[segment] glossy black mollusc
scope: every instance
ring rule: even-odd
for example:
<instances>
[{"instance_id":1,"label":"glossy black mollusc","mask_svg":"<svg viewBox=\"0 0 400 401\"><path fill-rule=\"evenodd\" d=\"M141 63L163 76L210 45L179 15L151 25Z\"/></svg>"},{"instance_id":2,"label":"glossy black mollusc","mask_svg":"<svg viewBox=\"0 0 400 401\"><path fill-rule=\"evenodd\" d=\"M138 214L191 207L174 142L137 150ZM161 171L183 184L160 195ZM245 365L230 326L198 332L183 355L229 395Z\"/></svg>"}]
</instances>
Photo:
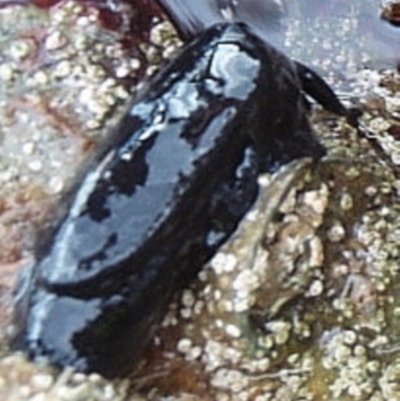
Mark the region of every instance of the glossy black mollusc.
<instances>
[{"instance_id":1,"label":"glossy black mollusc","mask_svg":"<svg viewBox=\"0 0 400 401\"><path fill-rule=\"evenodd\" d=\"M303 87L329 109L341 113L345 111L329 87L307 68L296 64L252 35L243 24L223 24L208 29L153 78L125 114L112 135L112 141L96 157L69 200L67 211L37 255L37 263L24 275L17 294L17 325L19 330L15 344L35 359L43 357L58 366L70 365L83 372L95 371L111 377L127 374L138 361L164 315L172 297L201 267L233 232L257 195L257 176L260 169L276 168L283 163L302 156L321 157L325 152L312 133L307 119L308 105L303 93Z\"/></svg>"}]
</instances>

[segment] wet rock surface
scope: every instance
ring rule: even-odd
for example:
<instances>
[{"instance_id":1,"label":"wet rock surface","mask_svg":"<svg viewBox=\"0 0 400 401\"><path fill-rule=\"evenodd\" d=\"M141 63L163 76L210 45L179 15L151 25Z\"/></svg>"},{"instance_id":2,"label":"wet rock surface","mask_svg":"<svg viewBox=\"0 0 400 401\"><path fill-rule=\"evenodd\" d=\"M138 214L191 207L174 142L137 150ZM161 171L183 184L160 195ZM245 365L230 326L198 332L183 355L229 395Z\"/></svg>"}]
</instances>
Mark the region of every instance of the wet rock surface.
<instances>
[{"instance_id":1,"label":"wet rock surface","mask_svg":"<svg viewBox=\"0 0 400 401\"><path fill-rule=\"evenodd\" d=\"M51 222L52 208L68 189L80 166L106 134L108 125L112 125L110 117L119 115L117 107L123 108L126 101L142 78L151 72L151 68L159 64L178 42L170 25L159 19L155 20L153 29L145 36L130 35L129 46L125 44L128 34L124 29L112 30L104 28L102 15L97 8L75 2L63 2L61 5L48 11L34 7L11 6L0 9L0 102L1 106L0 153L0 265L5 273L16 268L31 257L38 229L46 231L46 224ZM11 285L11 275L3 274L0 279L1 284L8 289Z\"/></svg>"},{"instance_id":2,"label":"wet rock surface","mask_svg":"<svg viewBox=\"0 0 400 401\"><path fill-rule=\"evenodd\" d=\"M0 10L0 101L1 105L0 152L0 271L1 321L0 398L8 401L33 400L258 400L394 400L400 396L397 380L399 373L399 277L400 236L399 171L400 84L398 72L357 68L346 82L346 98L356 98L365 110L362 120L362 132L358 132L343 121L321 111L313 114L314 127L328 149L328 156L316 165L307 160L296 161L273 175L264 175L259 179L263 189L256 204L233 237L201 272L197 281L174 303L141 367L128 379L111 383L95 375L84 376L67 370L61 373L26 361L24 356L8 352L6 339L11 311L10 292L18 267L31 257L35 234L51 220L49 216L84 160L105 134L109 116L116 115L135 84L172 53L178 41L171 27L160 20L154 23L149 40L139 45L140 52L126 49L118 40L126 34L102 27L95 8L68 1L49 12L32 7L8 7Z\"/></svg>"}]
</instances>

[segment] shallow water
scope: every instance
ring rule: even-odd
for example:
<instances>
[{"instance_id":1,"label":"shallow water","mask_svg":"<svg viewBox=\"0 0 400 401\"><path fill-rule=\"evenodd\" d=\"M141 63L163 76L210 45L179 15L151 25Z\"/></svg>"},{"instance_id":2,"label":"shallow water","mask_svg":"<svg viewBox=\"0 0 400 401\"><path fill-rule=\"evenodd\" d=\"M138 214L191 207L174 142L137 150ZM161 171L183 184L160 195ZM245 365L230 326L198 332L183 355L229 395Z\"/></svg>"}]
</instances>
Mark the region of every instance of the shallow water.
<instances>
[{"instance_id":1,"label":"shallow water","mask_svg":"<svg viewBox=\"0 0 400 401\"><path fill-rule=\"evenodd\" d=\"M400 29L391 25L380 18L380 9L379 0L363 0L350 3L342 1L338 2L333 6L332 1L324 0L304 0L301 7L294 5L289 9L288 15L285 19L285 45L294 56L302 61L327 69L330 67L346 74L367 67L374 68L397 66L400 60Z\"/></svg>"},{"instance_id":2,"label":"shallow water","mask_svg":"<svg viewBox=\"0 0 400 401\"><path fill-rule=\"evenodd\" d=\"M154 346L152 365L129 384L135 394L126 395L126 388L99 379L65 372L60 376L46 368L26 362L20 354L0 359L0 400L16 401L37 400L51 401L92 399L98 401L144 400L210 400L217 391L223 399L228 399L224 391L232 391L231 400L245 399L246 391L254 390L272 401L307 399L321 399L386 401L400 399L398 345L399 277L398 273L399 237L398 198L400 183L391 181L393 165L379 158L364 139L360 138L343 123L322 113L315 128L328 145L334 174L329 173L326 166L319 169L330 182L309 184L303 195L299 190L300 211L308 212L300 202L321 206L327 188L338 214L327 213L324 229L314 233L303 229L302 220L278 218L290 228L269 236L273 255L292 253L296 264L293 277L284 276L283 282L303 285L305 291L285 290L258 282L264 307L281 305L283 312L275 315L267 327L271 334L260 330L256 333L272 341L271 350L277 356L268 369L260 362L269 363L267 357L251 366L259 371L245 375L249 366L226 364L222 357L236 356L241 344L233 335L240 315L215 308L216 312L199 314L197 307L205 304L201 290L186 292L182 298L182 307L169 320L175 322L160 342L165 348ZM2 149L10 161L3 177L9 174L8 184L18 180L24 197L18 195L11 215L13 223L27 232L27 215L37 216L35 201L43 208L41 197L34 191L28 208L21 204L30 198L23 186L24 180L35 186L32 176L47 182L52 193L60 190L64 170L73 175L73 161L80 137L56 127L54 119L45 120L39 107L46 100L32 104L34 93L52 94L53 109L79 125L77 131L94 137L77 98L87 102L92 116L97 118L101 98L110 99L118 88L104 88L102 70L89 76L99 52L119 72L127 63L110 32L104 30L95 18L75 20L80 14L65 3L52 12L53 25L44 12L15 9L8 18L5 9L0 29L0 37L6 26L15 26L17 35L3 34L2 53L13 69L9 79L4 68L0 88L27 88L32 103L19 102L20 107L12 115L16 122L3 133ZM285 0L290 3L286 8L270 0L238 0L237 14L257 28L268 21L261 32L271 41L305 63L345 79L363 79L364 74L357 72L367 65L375 68L393 64L400 54L400 31L379 19L379 0ZM394 74L379 107L365 112L364 121L378 133L374 137L390 148L397 146L388 133L388 125L397 127L400 110L398 77ZM40 49L57 61L48 69L41 58L32 57L33 65L28 68L26 62L11 64L21 39L31 38L36 29L43 38L55 32L67 37L59 49ZM197 283L212 289L203 292L215 303L231 290L235 281L231 255L221 250L219 261L226 259L227 265L207 269L209 276L219 269L223 273L213 281ZM192 7L206 7L214 22L224 19L215 6L217 0L172 0L181 4L182 11L193 12ZM302 268L309 260L299 256L292 239L306 237L306 252L316 259L325 258L324 266L310 269ZM54 73L58 63L65 59L83 72L60 79ZM253 251L256 230L251 229L247 238L238 240L238 244ZM44 72L47 81L27 79L31 70ZM381 91L385 75L373 71L376 89ZM316 254L318 235L326 239L324 253ZM4 114L15 104L16 93L10 91ZM6 151L5 143L18 140L14 156ZM227 19L230 0L218 0ZM292 335L289 349L283 344L288 326ZM205 368L221 361L222 368L214 368L211 375ZM360 202L369 206L365 219L361 215ZM240 393L233 391L247 380L249 385ZM217 341L201 336L215 331ZM294 201L286 203L287 214L296 213L291 210ZM136 395L141 383L149 392ZM2 205L3 221L11 214ZM340 242L341 228L345 228L346 240ZM285 272L278 266L268 274ZM34 43L30 51L34 56L38 50ZM54 188L48 176L58 179ZM42 168L37 171L37 160L43 161ZM54 168L53 159L60 163L60 169ZM74 104L73 113L64 104ZM233 277L229 286L226 280L227 274ZM147 53L154 54L156 47L152 46ZM239 344L236 350L230 346L231 342ZM161 38L159 31L149 36ZM312 335L312 341L306 337L308 329ZM71 138L66 152L64 143ZM200 357L208 363L200 366ZM4 185L0 193L7 196ZM365 185L368 197L363 197ZM22 54L23 60L32 58Z\"/></svg>"},{"instance_id":3,"label":"shallow water","mask_svg":"<svg viewBox=\"0 0 400 401\"><path fill-rule=\"evenodd\" d=\"M293 0L285 2L281 0L204 0L200 5L190 0L159 0L179 24L184 34L189 36L217 22L233 20L245 21L261 36L298 60L326 71L334 70L345 75L366 67L391 67L398 66L400 59L400 28L391 25L380 18L382 6L382 0L357 0L353 1L337 0Z\"/></svg>"}]
</instances>

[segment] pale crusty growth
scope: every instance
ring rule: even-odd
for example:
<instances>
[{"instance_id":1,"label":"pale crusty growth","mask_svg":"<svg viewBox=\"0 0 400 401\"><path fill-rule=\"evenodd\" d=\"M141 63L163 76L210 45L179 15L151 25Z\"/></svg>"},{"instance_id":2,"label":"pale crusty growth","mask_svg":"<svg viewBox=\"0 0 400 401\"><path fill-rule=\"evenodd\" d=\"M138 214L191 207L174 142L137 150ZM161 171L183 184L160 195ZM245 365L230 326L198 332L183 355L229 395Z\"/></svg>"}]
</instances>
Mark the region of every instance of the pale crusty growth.
<instances>
[{"instance_id":1,"label":"pale crusty growth","mask_svg":"<svg viewBox=\"0 0 400 401\"><path fill-rule=\"evenodd\" d=\"M395 168L382 161L381 150L372 149L368 140L359 137L356 131L339 122L327 129L319 114L316 126L331 154L315 167L302 161L296 162L272 176L261 177L266 185L254 210L250 212L231 241L223 247L199 276L199 281L190 292L186 291L178 312L186 323L182 330L182 339L177 342L176 353L191 366L201 366L207 382L211 384L209 399L228 400L264 400L333 399L338 400L355 399L390 400L399 396L397 387L392 383L398 361L395 357L398 347L394 337L397 329L391 322L397 314L400 305L393 292L398 284L398 259L400 252L400 219L398 207L398 180ZM363 119L367 123L372 120L368 111Z\"/></svg>"},{"instance_id":2,"label":"pale crusty growth","mask_svg":"<svg viewBox=\"0 0 400 401\"><path fill-rule=\"evenodd\" d=\"M366 70L355 75L354 89L371 96L362 122L370 129L370 140L360 137L342 121L322 112L314 116L315 128L328 148L329 157L316 167L305 161L296 162L274 176L262 176L261 181L264 187L256 208L249 213L239 231L213 259L194 285L184 291L180 301L173 306L155 342L149 366L140 370L131 380L110 383L95 375L77 375L67 370L61 373L29 363L19 354L8 354L3 340L0 364L0 399L10 401L58 401L225 400L240 401L357 400L388 401L400 399L397 318L400 312L400 302L398 297L400 244L400 181L398 175L399 142L391 133L400 115L400 81L397 74ZM124 58L112 32L102 30L94 19L85 17L75 25L80 5L67 3L55 11L51 18L32 8L8 8L0 11L1 52L0 75L1 128L0 169L1 198L15 199L31 185L42 189L31 196L42 206L44 197L62 192L83 156L81 142L102 135L106 115L125 99L128 90L114 78L139 70L138 60ZM43 32L52 67L43 66L25 71L25 61L34 58L37 43L18 33L33 27ZM38 207L21 210L3 200L0 204L0 224L8 229L10 222L26 222L37 216ZM161 62L163 24L151 35L157 45L143 45L145 54ZM108 76L98 63L88 63L108 56L115 64L115 76ZM48 100L56 111L67 111L68 121L49 118L43 106ZM11 255L4 249L22 239L13 234L7 244L0 243L0 255ZM18 262L20 255L3 259ZM77 120L77 128L68 125Z\"/></svg>"},{"instance_id":3,"label":"pale crusty growth","mask_svg":"<svg viewBox=\"0 0 400 401\"><path fill-rule=\"evenodd\" d=\"M72 1L67 1L49 11L27 6L11 6L0 9L0 230L0 283L5 289L4 298L8 298L16 270L30 257L36 230L51 218L51 209L68 189L80 166L107 133L108 127L118 118L127 100L135 93L138 82L165 61L166 53L170 56L179 43L177 36L169 23L161 20L153 21L155 33L150 35L153 42L137 42L129 48L121 44L124 32L106 30L100 22L99 10L92 6ZM168 52L159 44L164 41L168 44ZM152 60L150 54L156 55Z\"/></svg>"}]
</instances>

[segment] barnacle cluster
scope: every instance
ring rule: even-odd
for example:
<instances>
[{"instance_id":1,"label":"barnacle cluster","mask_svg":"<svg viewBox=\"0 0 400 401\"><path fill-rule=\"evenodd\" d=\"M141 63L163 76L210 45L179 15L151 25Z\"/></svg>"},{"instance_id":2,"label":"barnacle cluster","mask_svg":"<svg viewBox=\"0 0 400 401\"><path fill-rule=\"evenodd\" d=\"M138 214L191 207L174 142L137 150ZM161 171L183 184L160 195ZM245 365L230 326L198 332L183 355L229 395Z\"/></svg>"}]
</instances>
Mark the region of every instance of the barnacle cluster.
<instances>
[{"instance_id":1,"label":"barnacle cluster","mask_svg":"<svg viewBox=\"0 0 400 401\"><path fill-rule=\"evenodd\" d=\"M330 156L314 167L298 161L270 178L255 209L249 214L236 235L214 258L203 272L189 296L185 293L177 312L185 323L175 352L191 366L201 365L210 387L210 399L227 400L245 400L352 399L386 400L391 390L384 384L391 380L387 376L396 366L396 358L388 358L388 353L396 354L398 330L390 321L399 304L391 293L397 285L400 222L395 183L397 179L392 169L382 163L367 141L342 124L329 129L318 123L319 131L325 134L326 144L331 148ZM173 323L171 317L166 325Z\"/></svg>"},{"instance_id":2,"label":"barnacle cluster","mask_svg":"<svg viewBox=\"0 0 400 401\"><path fill-rule=\"evenodd\" d=\"M119 116L118 108L123 108L127 98L136 90L137 83L146 75L150 74L177 46L178 40L170 24L160 19L155 19L148 39L143 37L133 37L129 46L125 46L126 32L115 31L102 27L98 8L77 2L68 1L49 11L30 6L13 6L0 8L0 185L0 265L5 266L3 270L29 256L28 250L32 247L34 230L42 224L55 202L69 187L78 167L104 137L111 115ZM9 278L0 281L4 286L11 287ZM168 43L167 50L161 44Z\"/></svg>"},{"instance_id":3,"label":"barnacle cluster","mask_svg":"<svg viewBox=\"0 0 400 401\"><path fill-rule=\"evenodd\" d=\"M18 354L8 354L2 341L0 365L0 398L8 401L37 400L128 400L227 400L286 401L331 399L386 401L399 399L399 304L400 208L397 200L400 193L398 132L400 109L399 74L370 72L357 73L360 87L370 78L367 94L373 98L365 102L364 131L359 132L322 111L313 115L314 127L327 147L329 156L316 166L305 160L295 162L273 175L265 175L259 180L263 188L258 201L230 242L225 245L171 309L151 348L145 365L128 381L109 382L95 375L86 376L68 371L58 373L47 367L34 365ZM0 159L1 198L19 191L42 205L48 194L60 194L86 150L82 151L82 139L91 141L102 135L105 118L127 97L128 90L123 78L139 72L141 60L124 56L124 50L115 44L116 34L97 26L94 16L82 15L77 3L66 3L51 17L31 7L0 10L0 30L2 37L11 38L7 51L2 52L0 69L2 117ZM155 43L141 45L146 57L159 62L174 49L176 39L166 25L157 25L151 35ZM8 213L12 206L3 200L0 204L0 228L6 230L17 221L39 219L36 202L12 219ZM172 46L166 51L161 49L166 34ZM107 58L112 74L98 61ZM37 42L36 34L43 35L43 41ZM11 243L23 242L17 235ZM20 35L27 30L35 35Z\"/></svg>"},{"instance_id":4,"label":"barnacle cluster","mask_svg":"<svg viewBox=\"0 0 400 401\"><path fill-rule=\"evenodd\" d=\"M159 44L161 36L165 38L171 29L164 24L156 24L155 31L151 36L155 43L139 42L127 49L120 42L122 33L105 29L100 25L98 12L95 8L85 7L75 2L67 2L61 7L55 8L50 14L34 7L13 7L2 9L0 15L2 36L0 66L2 117L1 179L2 188L17 179L28 182L34 180L44 187L46 192L59 193L70 175L69 170L64 167L67 163L72 167L82 160L93 141L97 141L103 133L106 120L127 98L148 67L164 60ZM47 152L41 145L44 140L51 143L51 152Z\"/></svg>"}]
</instances>

